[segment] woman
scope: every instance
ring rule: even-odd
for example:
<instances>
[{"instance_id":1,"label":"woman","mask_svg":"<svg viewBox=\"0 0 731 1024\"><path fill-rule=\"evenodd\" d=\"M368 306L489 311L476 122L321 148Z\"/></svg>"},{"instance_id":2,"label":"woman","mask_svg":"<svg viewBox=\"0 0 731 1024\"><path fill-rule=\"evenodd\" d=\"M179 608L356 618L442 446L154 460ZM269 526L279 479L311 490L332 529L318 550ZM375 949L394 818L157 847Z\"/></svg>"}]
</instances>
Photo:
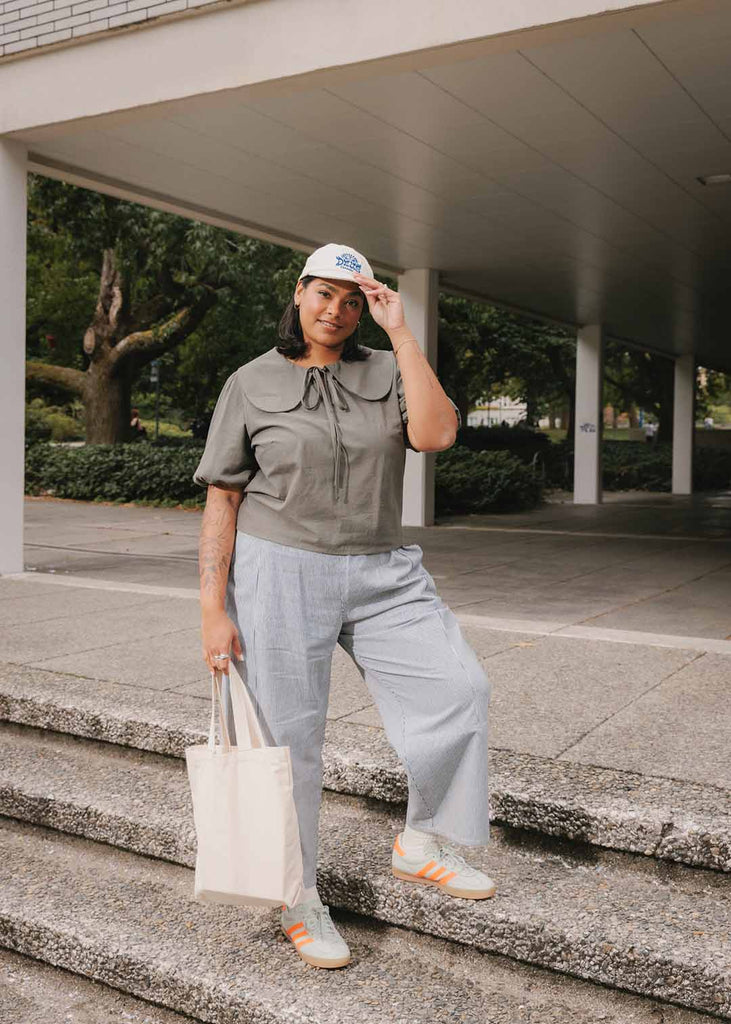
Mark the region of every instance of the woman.
<instances>
[{"instance_id":1,"label":"woman","mask_svg":"<svg viewBox=\"0 0 731 1024\"><path fill-rule=\"evenodd\" d=\"M435 837L444 836L462 844L481 845L488 841L487 738L488 682L454 617L437 595L418 545L402 546L401 505L405 450L439 451L455 443L458 416L407 326L399 294L376 281L364 256L346 247L329 243L310 254L279 327L280 345L238 369L223 386L195 481L209 485L200 541L202 652L209 669L228 671L230 651L239 664L269 743L290 746L305 884L297 905L282 910L282 928L306 962L323 968L346 965L351 955L316 890L317 835L322 776L321 760L332 655L337 642L352 656L378 705L388 737L406 767L409 787L407 823L394 842L391 871L402 880L438 886L450 896L479 899L494 895L495 884ZM359 347L357 330L366 302L375 321L389 335L392 353Z\"/></svg>"}]
</instances>

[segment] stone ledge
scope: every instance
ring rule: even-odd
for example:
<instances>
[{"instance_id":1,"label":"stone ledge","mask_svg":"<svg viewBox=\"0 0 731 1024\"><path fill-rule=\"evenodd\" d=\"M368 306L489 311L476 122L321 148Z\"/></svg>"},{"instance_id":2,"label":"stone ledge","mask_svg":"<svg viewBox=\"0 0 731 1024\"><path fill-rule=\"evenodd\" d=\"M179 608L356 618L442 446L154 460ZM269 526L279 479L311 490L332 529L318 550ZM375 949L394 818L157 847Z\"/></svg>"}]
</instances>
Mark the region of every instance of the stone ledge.
<instances>
[{"instance_id":1,"label":"stone ledge","mask_svg":"<svg viewBox=\"0 0 731 1024\"><path fill-rule=\"evenodd\" d=\"M611 848L731 873L731 817L728 792L713 787L494 749L489 762L493 819L510 825ZM208 701L171 693L99 681L18 666L6 666L0 678L0 719L180 758L187 745L204 742L207 734ZM324 784L330 790L399 803L406 802L406 774L381 729L333 721L327 724L324 758Z\"/></svg>"},{"instance_id":2,"label":"stone ledge","mask_svg":"<svg viewBox=\"0 0 731 1024\"><path fill-rule=\"evenodd\" d=\"M54 968L35 959L0 949L0 986L3 1020L10 1024L54 1024L63 1020L69 1024L166 1024L195 1024L191 1018L137 999L100 983L67 971Z\"/></svg>"},{"instance_id":3,"label":"stone ledge","mask_svg":"<svg viewBox=\"0 0 731 1024\"><path fill-rule=\"evenodd\" d=\"M345 918L343 930L355 956L347 972L318 972L301 963L278 931L275 911L205 905L193 901L190 870L21 823L0 820L0 942L12 949L83 974L204 1021L239 1020L270 1022L295 1019L316 1024L349 1022L430 1024L459 1009L463 1023L506 1024L521 1019L525 1002L543 1001L530 1019L585 1024L598 1020L650 1024L658 1019L659 1006L636 1000L608 1008L604 1000L629 998L534 970L520 976L519 998L506 1000L500 984L501 961L488 955L497 951L532 965L540 965L721 1016L731 1016L731 991L727 953L703 912L709 887L690 869L673 868L673 878L645 877L616 854L568 868L560 854L507 844L496 859L501 888L495 899L478 903L452 899L435 890L397 881L387 870L393 824L388 811L330 795L325 810L320 891L329 904L370 918ZM595 1001L589 1010L569 995L586 992ZM406 926L389 944L387 924ZM669 1024L675 1012L667 1005L659 1014ZM531 968L513 964L510 971L529 972ZM707 928L708 941L693 936ZM689 925L690 907L697 915Z\"/></svg>"}]
</instances>

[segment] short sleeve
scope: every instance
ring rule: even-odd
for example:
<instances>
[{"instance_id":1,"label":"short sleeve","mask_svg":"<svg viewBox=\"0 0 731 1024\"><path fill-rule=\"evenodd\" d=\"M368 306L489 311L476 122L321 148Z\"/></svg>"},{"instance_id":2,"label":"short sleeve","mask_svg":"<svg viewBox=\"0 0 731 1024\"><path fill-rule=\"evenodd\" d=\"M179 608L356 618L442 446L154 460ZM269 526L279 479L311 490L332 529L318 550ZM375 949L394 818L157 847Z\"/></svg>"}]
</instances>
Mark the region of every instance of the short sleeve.
<instances>
[{"instance_id":1,"label":"short sleeve","mask_svg":"<svg viewBox=\"0 0 731 1024\"><path fill-rule=\"evenodd\" d=\"M398 398L399 405L403 428L403 438L406 447L411 450L416 450L410 441L407 430L408 420L408 413L404 389L403 381L400 370L397 365L396 372L396 391Z\"/></svg>"},{"instance_id":2,"label":"short sleeve","mask_svg":"<svg viewBox=\"0 0 731 1024\"><path fill-rule=\"evenodd\" d=\"M194 482L201 485L213 485L225 488L244 488L258 469L253 453L246 425L245 402L240 382L235 372L224 384L215 407L202 457L193 477Z\"/></svg>"}]
</instances>

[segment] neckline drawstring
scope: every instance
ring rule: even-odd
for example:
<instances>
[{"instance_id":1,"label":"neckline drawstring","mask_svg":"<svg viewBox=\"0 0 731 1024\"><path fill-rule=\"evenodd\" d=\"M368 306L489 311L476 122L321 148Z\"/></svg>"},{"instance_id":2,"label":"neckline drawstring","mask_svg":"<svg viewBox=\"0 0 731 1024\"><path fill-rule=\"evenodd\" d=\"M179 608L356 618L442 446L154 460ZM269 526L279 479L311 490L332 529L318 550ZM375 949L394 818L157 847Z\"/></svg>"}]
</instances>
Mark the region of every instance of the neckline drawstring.
<instances>
[{"instance_id":1,"label":"neckline drawstring","mask_svg":"<svg viewBox=\"0 0 731 1024\"><path fill-rule=\"evenodd\" d=\"M303 407L311 411L317 408L322 400L327 416L334 456L333 491L336 501L342 497L343 501L347 501L347 486L349 471L347 450L342 441L342 433L335 407L347 412L349 408L342 386L337 378L326 367L309 366L306 373L302 399Z\"/></svg>"}]
</instances>

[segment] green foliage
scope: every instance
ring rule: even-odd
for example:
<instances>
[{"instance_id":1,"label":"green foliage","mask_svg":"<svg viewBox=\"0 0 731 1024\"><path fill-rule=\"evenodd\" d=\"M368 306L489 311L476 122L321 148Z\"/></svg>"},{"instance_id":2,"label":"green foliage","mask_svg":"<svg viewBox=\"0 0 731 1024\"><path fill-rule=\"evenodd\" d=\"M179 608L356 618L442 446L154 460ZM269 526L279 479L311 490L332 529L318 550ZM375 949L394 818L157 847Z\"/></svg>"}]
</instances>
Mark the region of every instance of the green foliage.
<instances>
[{"instance_id":1,"label":"green foliage","mask_svg":"<svg viewBox=\"0 0 731 1024\"><path fill-rule=\"evenodd\" d=\"M639 490L665 492L670 491L672 479L672 445L625 441L606 441L602 443L603 487L606 491ZM725 490L731 486L731 450L697 445L694 454L694 490ZM568 489L573 487L573 450L569 443L554 445L540 458L547 485Z\"/></svg>"},{"instance_id":2,"label":"green foliage","mask_svg":"<svg viewBox=\"0 0 731 1024\"><path fill-rule=\"evenodd\" d=\"M531 468L506 451L475 451L456 445L449 450L439 453L436 460L436 509L438 514L486 513L519 511L536 507L541 502L542 492L541 481Z\"/></svg>"},{"instance_id":3,"label":"green foliage","mask_svg":"<svg viewBox=\"0 0 731 1024\"><path fill-rule=\"evenodd\" d=\"M196 504L204 500L205 491L193 483L192 476L203 450L201 445L157 446L140 443L117 445L91 445L75 448L38 443L30 446L26 452L26 492L30 494L51 494L57 497L89 501L100 500L117 502L150 501L172 504Z\"/></svg>"},{"instance_id":4,"label":"green foliage","mask_svg":"<svg viewBox=\"0 0 731 1024\"><path fill-rule=\"evenodd\" d=\"M531 462L536 454L544 453L551 447L551 439L544 433L530 430L523 426L486 426L470 427L461 427L457 436L457 444L474 451L484 451L505 450L526 462Z\"/></svg>"},{"instance_id":5,"label":"green foliage","mask_svg":"<svg viewBox=\"0 0 731 1024\"><path fill-rule=\"evenodd\" d=\"M66 407L47 406L41 399L34 398L26 406L25 429L26 443L34 443L38 441L47 440L60 442L79 440L83 438L84 431L82 423L68 412Z\"/></svg>"},{"instance_id":6,"label":"green foliage","mask_svg":"<svg viewBox=\"0 0 731 1024\"><path fill-rule=\"evenodd\" d=\"M31 444L26 450L26 491L30 494L51 494L55 497L118 502L143 501L165 504L197 505L205 502L205 490L193 483L192 476L202 454L202 444L182 439L166 439L165 444L88 445L76 448L40 443ZM456 447L439 455L437 461L437 508L440 513L510 511L533 507L541 500L541 484L529 468L505 452L476 453Z\"/></svg>"},{"instance_id":7,"label":"green foliage","mask_svg":"<svg viewBox=\"0 0 731 1024\"><path fill-rule=\"evenodd\" d=\"M481 400L505 395L527 403L529 423L534 423L540 413L553 405L570 405L573 399L575 368L575 342L569 331L556 326L550 326L485 303L442 295L439 304L439 377L445 389L455 400L464 416L468 408Z\"/></svg>"}]
</instances>

